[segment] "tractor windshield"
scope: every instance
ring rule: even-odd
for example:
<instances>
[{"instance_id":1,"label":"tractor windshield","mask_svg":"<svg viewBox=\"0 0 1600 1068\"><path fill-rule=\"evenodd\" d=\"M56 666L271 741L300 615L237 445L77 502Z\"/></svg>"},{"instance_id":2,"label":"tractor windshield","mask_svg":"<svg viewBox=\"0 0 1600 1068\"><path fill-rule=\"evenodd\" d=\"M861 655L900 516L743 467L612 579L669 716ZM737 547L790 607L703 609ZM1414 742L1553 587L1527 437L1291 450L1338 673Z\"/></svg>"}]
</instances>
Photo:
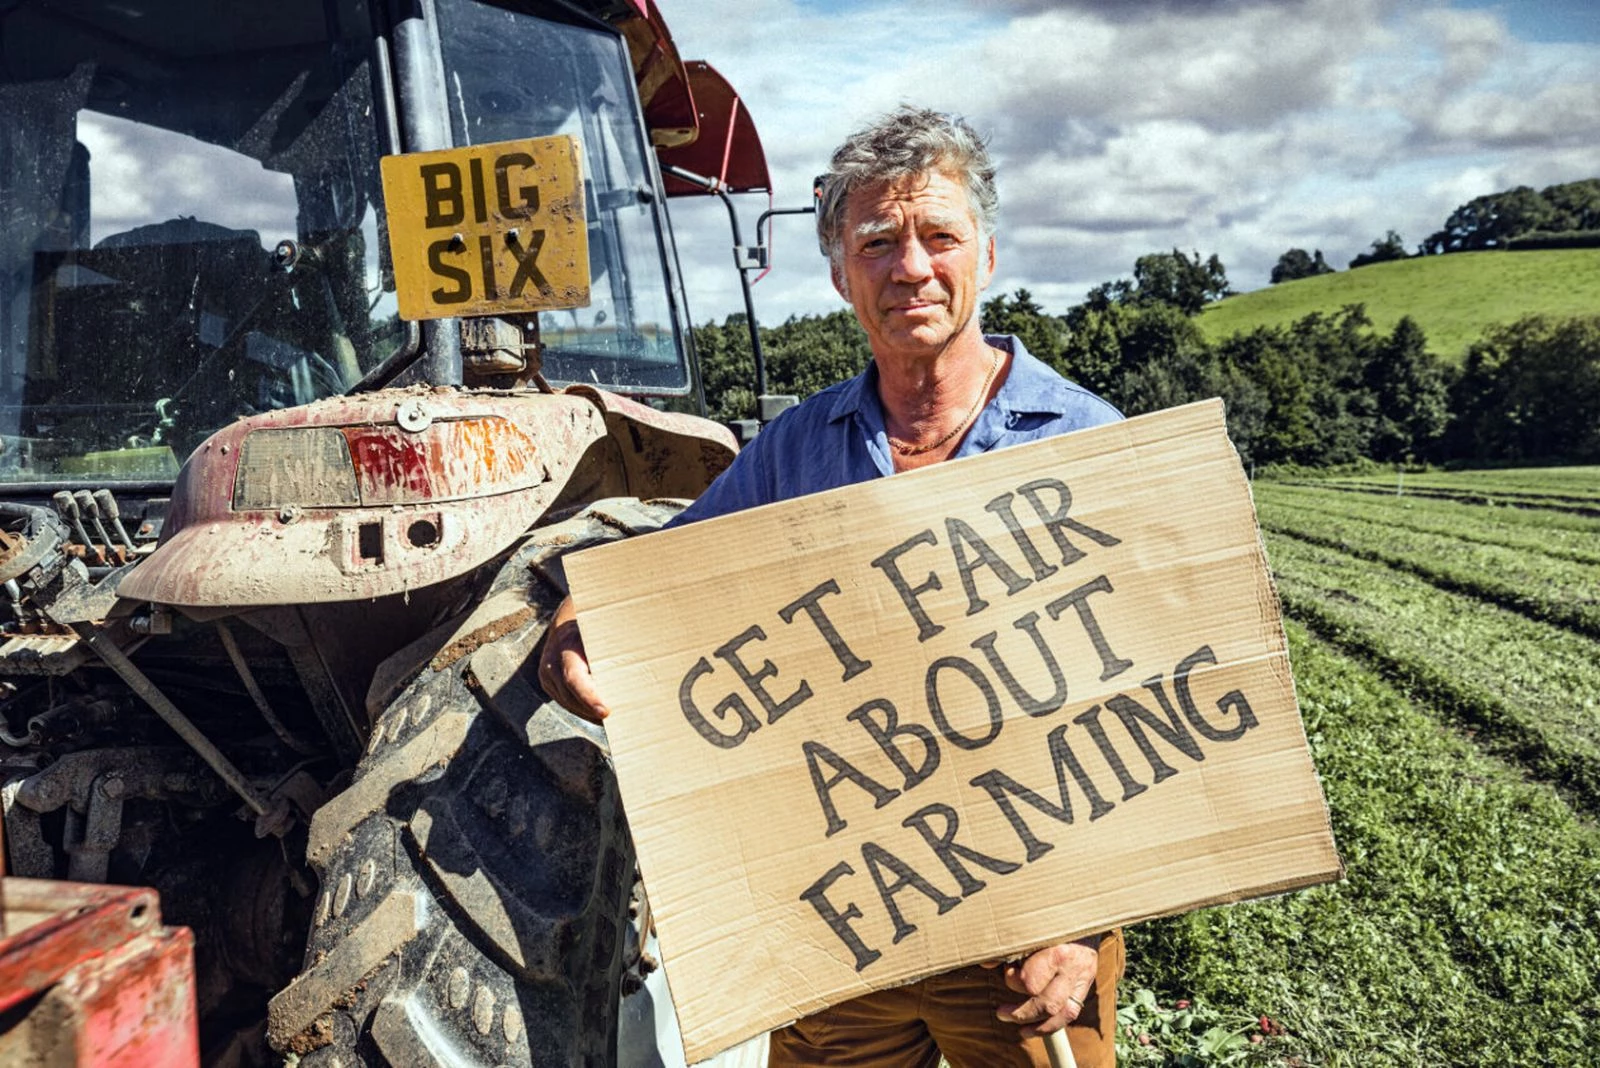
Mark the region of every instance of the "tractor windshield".
<instances>
[{"instance_id":1,"label":"tractor windshield","mask_svg":"<svg viewBox=\"0 0 1600 1068\"><path fill-rule=\"evenodd\" d=\"M362 0L277 0L266 4L197 6L185 0L22 0L0 6L0 444L0 482L166 479L203 436L239 416L339 393L399 346L404 333L383 281L369 18Z\"/></svg>"},{"instance_id":2,"label":"tractor windshield","mask_svg":"<svg viewBox=\"0 0 1600 1068\"><path fill-rule=\"evenodd\" d=\"M606 30L541 20L469 0L439 0L440 37L450 101L449 111L455 145L474 145L531 137L571 133L582 143L588 226L592 301L586 307L538 315L544 374L553 381L607 385L633 393L684 393L689 381L668 284L669 247L663 232L646 138L635 99L633 76L624 42Z\"/></svg>"},{"instance_id":3,"label":"tractor windshield","mask_svg":"<svg viewBox=\"0 0 1600 1068\"><path fill-rule=\"evenodd\" d=\"M340 394L404 343L384 241L370 0L304 0L198 5L185 0L0 0L0 483L167 480L202 438L238 417ZM546 377L642 393L687 394L689 381L668 281L669 255L625 45L612 32L467 0L437 0L447 100L418 103L447 110L457 146L569 132L583 144L592 304L537 317Z\"/></svg>"}]
</instances>

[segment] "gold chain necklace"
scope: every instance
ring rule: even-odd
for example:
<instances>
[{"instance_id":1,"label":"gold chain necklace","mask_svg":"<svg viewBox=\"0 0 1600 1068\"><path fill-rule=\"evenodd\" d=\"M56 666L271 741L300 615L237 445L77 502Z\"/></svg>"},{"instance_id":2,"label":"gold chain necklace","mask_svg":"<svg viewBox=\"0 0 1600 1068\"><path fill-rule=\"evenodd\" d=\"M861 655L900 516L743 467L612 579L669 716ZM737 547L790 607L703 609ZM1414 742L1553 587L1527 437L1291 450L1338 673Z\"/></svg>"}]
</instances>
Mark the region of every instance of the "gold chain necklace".
<instances>
[{"instance_id":1,"label":"gold chain necklace","mask_svg":"<svg viewBox=\"0 0 1600 1068\"><path fill-rule=\"evenodd\" d=\"M922 445L913 445L886 434L887 441L896 452L905 456L920 455L938 448L944 445L968 427L983 405L1001 362L1001 351L990 347L993 355L992 363L984 382L973 403L959 423L936 441Z\"/></svg>"}]
</instances>

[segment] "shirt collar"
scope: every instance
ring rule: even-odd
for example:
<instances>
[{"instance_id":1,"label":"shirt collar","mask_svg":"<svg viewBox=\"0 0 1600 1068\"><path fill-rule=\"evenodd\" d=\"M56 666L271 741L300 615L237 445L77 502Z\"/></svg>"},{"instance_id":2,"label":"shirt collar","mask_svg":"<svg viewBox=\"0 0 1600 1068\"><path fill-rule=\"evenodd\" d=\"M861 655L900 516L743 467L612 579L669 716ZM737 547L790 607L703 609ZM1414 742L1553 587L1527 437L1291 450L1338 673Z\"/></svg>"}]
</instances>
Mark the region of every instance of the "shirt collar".
<instances>
[{"instance_id":1,"label":"shirt collar","mask_svg":"<svg viewBox=\"0 0 1600 1068\"><path fill-rule=\"evenodd\" d=\"M1051 403L1064 380L1047 365L1027 351L1020 339L1013 335L986 335L985 340L991 345L1011 353L1013 358L1009 372L996 396L992 406L1004 413L1049 413L1057 410L1059 405Z\"/></svg>"},{"instance_id":2,"label":"shirt collar","mask_svg":"<svg viewBox=\"0 0 1600 1068\"><path fill-rule=\"evenodd\" d=\"M1045 399L1054 395L1062 380L1048 366L1028 352L1020 339L1013 335L983 335L987 344L1012 354L1013 358L1010 370L991 406L1007 414L1049 412L1056 410ZM881 423L881 406L877 393L878 372L875 361L870 361L863 372L840 386L829 411L828 421L837 422L857 413L871 414L873 423Z\"/></svg>"},{"instance_id":3,"label":"shirt collar","mask_svg":"<svg viewBox=\"0 0 1600 1068\"><path fill-rule=\"evenodd\" d=\"M865 370L839 387L828 415L829 422L840 421L860 411L869 410L878 406L876 390L878 373L875 361L870 359Z\"/></svg>"}]
</instances>

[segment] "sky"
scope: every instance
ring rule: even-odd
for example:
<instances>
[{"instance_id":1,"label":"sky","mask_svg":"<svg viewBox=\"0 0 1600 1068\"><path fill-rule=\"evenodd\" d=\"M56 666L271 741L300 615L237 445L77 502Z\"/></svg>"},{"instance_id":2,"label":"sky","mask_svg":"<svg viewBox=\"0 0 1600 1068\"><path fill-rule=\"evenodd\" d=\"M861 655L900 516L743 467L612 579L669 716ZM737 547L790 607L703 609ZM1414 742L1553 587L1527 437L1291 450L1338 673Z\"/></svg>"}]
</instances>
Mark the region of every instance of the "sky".
<instances>
[{"instance_id":1,"label":"sky","mask_svg":"<svg viewBox=\"0 0 1600 1068\"><path fill-rule=\"evenodd\" d=\"M1048 312L1063 312L1099 282L1130 275L1137 256L1173 248L1221 257L1236 291L1264 287L1277 257L1291 247L1320 250L1338 270L1393 229L1413 248L1468 199L1519 185L1537 188L1600 175L1600 0L938 0L656 0L684 59L706 59L732 82L762 133L778 207L802 206L832 150L850 131L904 102L960 113L987 137L1000 171L999 269L987 296L1028 288ZM692 317L697 324L743 310L725 208L709 198L673 200L672 208ZM844 307L830 284L807 217L778 217L773 224L773 268L753 290L757 318L767 323ZM748 242L768 197L735 196Z\"/></svg>"}]
</instances>

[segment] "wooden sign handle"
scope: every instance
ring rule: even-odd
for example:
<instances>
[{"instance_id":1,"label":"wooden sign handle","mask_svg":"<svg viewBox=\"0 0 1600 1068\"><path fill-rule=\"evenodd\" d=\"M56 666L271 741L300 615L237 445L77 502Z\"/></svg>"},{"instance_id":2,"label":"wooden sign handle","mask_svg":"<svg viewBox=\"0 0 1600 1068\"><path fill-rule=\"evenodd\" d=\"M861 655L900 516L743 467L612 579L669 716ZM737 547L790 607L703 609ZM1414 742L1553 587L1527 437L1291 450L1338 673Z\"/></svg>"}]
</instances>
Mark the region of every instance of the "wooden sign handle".
<instances>
[{"instance_id":1,"label":"wooden sign handle","mask_svg":"<svg viewBox=\"0 0 1600 1068\"><path fill-rule=\"evenodd\" d=\"M1045 1036L1046 1049L1052 1068L1078 1068L1069 1043L1066 1031L1062 1028Z\"/></svg>"}]
</instances>

